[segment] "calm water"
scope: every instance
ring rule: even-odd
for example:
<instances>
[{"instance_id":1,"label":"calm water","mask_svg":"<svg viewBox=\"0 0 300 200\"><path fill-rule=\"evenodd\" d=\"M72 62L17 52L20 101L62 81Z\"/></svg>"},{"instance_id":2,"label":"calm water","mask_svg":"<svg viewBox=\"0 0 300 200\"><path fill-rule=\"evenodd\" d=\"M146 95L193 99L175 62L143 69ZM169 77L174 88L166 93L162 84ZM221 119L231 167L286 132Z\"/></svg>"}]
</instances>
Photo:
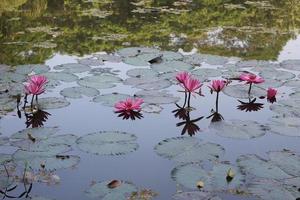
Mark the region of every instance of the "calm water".
<instances>
[{"instance_id":1,"label":"calm water","mask_svg":"<svg viewBox=\"0 0 300 200\"><path fill-rule=\"evenodd\" d=\"M77 62L83 56L88 57L94 53L102 51L111 52L129 46L141 46L158 47L163 50L182 51L188 52L197 50L202 53L224 56L233 56L242 59L268 60L279 62L289 59L299 59L300 43L299 29L300 25L300 0L282 1L270 0L263 3L240 1L177 1L164 0L136 2L120 0L97 1L67 0L0 0L0 63L12 66L23 64L46 64L52 68L60 64ZM85 193L92 183L114 179L130 181L141 189L151 189L159 194L155 199L168 200L179 190L189 191L175 183L170 174L176 163L157 155L152 148L165 138L180 137L182 128L175 125L182 120L174 117L175 104L162 105L163 109L160 113L143 113L144 118L140 120L123 120L116 115L113 108L92 102L91 98L85 97L75 100L68 98L71 103L67 108L46 110L51 114L43 125L47 127L59 126L59 134L73 134L80 136L99 131L122 131L135 134L139 145L137 151L121 156L102 156L84 153L74 146L70 154L80 155L80 163L74 167L55 171L61 179L58 185L49 185L42 183L34 183L31 194L59 200L66 199L76 199L81 200L90 199ZM195 108L190 114L192 120L205 115L205 118L195 123L202 129L192 137L222 145L225 149L225 154L221 161L235 162L240 155L255 154L267 159L266 152L287 149L300 153L299 137L289 137L271 133L254 139L242 140L221 137L210 130L211 119L206 119L215 107L215 94L211 95L206 82L203 88L205 97L192 98L191 105ZM244 112L237 109L239 103L236 98L220 93L219 111L226 121L234 119L245 120L253 120L263 124L270 123L269 119L277 115L269 109L270 104L264 98L256 101L264 104L263 108L257 112ZM15 110L0 118L0 133L7 137L16 132L26 128L26 120L24 114L20 120ZM123 63L104 62L99 68L109 67L119 71L117 75L123 79L127 78L126 71L136 67ZM118 83L117 87L99 90L101 95L116 92L132 95L140 89ZM77 85L75 81L61 85L41 96L60 96L59 92L64 88ZM279 87L277 101L288 97L292 90L286 87ZM183 94L178 92L179 86L174 84L166 89L174 95L181 98L179 104L183 104ZM220 194L221 199L257 199L255 198ZM6 145L0 147L0 153L12 153L17 149ZM217 68L205 63L203 68ZM297 75L299 81L299 71L291 71ZM85 77L85 73L76 75ZM22 191L18 187L16 193Z\"/></svg>"}]
</instances>

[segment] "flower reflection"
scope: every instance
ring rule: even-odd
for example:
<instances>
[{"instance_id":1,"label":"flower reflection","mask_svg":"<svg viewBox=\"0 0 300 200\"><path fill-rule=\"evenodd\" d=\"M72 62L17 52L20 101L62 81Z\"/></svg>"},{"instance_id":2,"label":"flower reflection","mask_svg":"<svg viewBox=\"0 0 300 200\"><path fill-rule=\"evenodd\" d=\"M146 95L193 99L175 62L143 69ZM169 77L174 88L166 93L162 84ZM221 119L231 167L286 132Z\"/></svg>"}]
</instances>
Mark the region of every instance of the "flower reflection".
<instances>
[{"instance_id":1,"label":"flower reflection","mask_svg":"<svg viewBox=\"0 0 300 200\"><path fill-rule=\"evenodd\" d=\"M212 118L211 121L212 122L218 122L224 120L223 116L218 112L213 110L212 109L212 114L211 115L207 117L207 119Z\"/></svg>"},{"instance_id":2,"label":"flower reflection","mask_svg":"<svg viewBox=\"0 0 300 200\"><path fill-rule=\"evenodd\" d=\"M48 120L48 116L52 115L51 114L45 111L38 109L33 109L32 112L25 113L26 120L25 125L26 123L27 128L31 127L33 128L42 127L47 120Z\"/></svg>"},{"instance_id":3,"label":"flower reflection","mask_svg":"<svg viewBox=\"0 0 300 200\"><path fill-rule=\"evenodd\" d=\"M176 104L176 106L179 108L172 111L172 113L174 113L175 118L183 119L185 121L180 122L175 125L178 127L183 126L183 128L181 134L182 135L184 135L186 132L191 136L195 135L196 132L200 131L200 129L198 125L195 123L197 122L204 118L204 116L191 120L190 115L191 110L187 108L183 107L181 107Z\"/></svg>"},{"instance_id":4,"label":"flower reflection","mask_svg":"<svg viewBox=\"0 0 300 200\"><path fill-rule=\"evenodd\" d=\"M141 114L140 111L135 111L131 110L129 111L118 111L114 112L119 114L118 117L122 117L124 119L122 120L127 120L129 119L134 120L143 118L142 112Z\"/></svg>"},{"instance_id":5,"label":"flower reflection","mask_svg":"<svg viewBox=\"0 0 300 200\"><path fill-rule=\"evenodd\" d=\"M256 103L256 99L257 100L255 97L252 101L249 97L249 101L247 102L245 102L238 100L241 104L237 106L237 110L238 108L239 110L247 112L258 111L262 109L264 104L260 103Z\"/></svg>"}]
</instances>

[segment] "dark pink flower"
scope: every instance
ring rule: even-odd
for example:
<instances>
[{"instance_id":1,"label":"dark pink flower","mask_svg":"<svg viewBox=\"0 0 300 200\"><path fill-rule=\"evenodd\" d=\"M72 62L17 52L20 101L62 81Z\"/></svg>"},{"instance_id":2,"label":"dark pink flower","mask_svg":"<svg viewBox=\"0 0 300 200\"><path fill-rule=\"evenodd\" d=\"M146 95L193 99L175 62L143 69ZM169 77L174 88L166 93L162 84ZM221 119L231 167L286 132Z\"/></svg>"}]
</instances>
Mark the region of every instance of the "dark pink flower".
<instances>
[{"instance_id":1,"label":"dark pink flower","mask_svg":"<svg viewBox=\"0 0 300 200\"><path fill-rule=\"evenodd\" d=\"M26 83L25 86L25 93L28 95L39 95L45 92L45 88L43 86L39 86L31 82L30 83Z\"/></svg>"},{"instance_id":2,"label":"dark pink flower","mask_svg":"<svg viewBox=\"0 0 300 200\"><path fill-rule=\"evenodd\" d=\"M257 84L265 82L263 81L265 80L261 77L251 73L245 73L241 74L239 78L241 79L239 80L246 81L247 84L253 84L251 83Z\"/></svg>"},{"instance_id":3,"label":"dark pink flower","mask_svg":"<svg viewBox=\"0 0 300 200\"><path fill-rule=\"evenodd\" d=\"M201 83L198 79L194 79L193 77L190 77L186 79L185 80L183 84L183 85L186 90L187 91L191 93L191 92L195 92L196 90L201 88L202 84Z\"/></svg>"},{"instance_id":4,"label":"dark pink flower","mask_svg":"<svg viewBox=\"0 0 300 200\"><path fill-rule=\"evenodd\" d=\"M129 98L124 101L120 101L116 103L114 107L116 108L116 112L131 111L140 111L141 109L141 104L144 102L143 99L139 98L133 99Z\"/></svg>"},{"instance_id":5,"label":"dark pink flower","mask_svg":"<svg viewBox=\"0 0 300 200\"><path fill-rule=\"evenodd\" d=\"M222 80L213 80L210 86L207 86L211 89L212 93L213 91L218 92L222 91L225 87L227 83L226 81Z\"/></svg>"},{"instance_id":6,"label":"dark pink flower","mask_svg":"<svg viewBox=\"0 0 300 200\"><path fill-rule=\"evenodd\" d=\"M177 72L176 78L178 82L183 84L186 79L190 78L190 74L187 72L179 72L178 74Z\"/></svg>"},{"instance_id":7,"label":"dark pink flower","mask_svg":"<svg viewBox=\"0 0 300 200\"><path fill-rule=\"evenodd\" d=\"M276 102L276 98L277 90L273 88L268 88L267 93L267 100L272 103Z\"/></svg>"},{"instance_id":8,"label":"dark pink flower","mask_svg":"<svg viewBox=\"0 0 300 200\"><path fill-rule=\"evenodd\" d=\"M29 82L30 82L38 86L42 86L43 87L48 81L46 77L42 75L34 75L29 78Z\"/></svg>"}]
</instances>

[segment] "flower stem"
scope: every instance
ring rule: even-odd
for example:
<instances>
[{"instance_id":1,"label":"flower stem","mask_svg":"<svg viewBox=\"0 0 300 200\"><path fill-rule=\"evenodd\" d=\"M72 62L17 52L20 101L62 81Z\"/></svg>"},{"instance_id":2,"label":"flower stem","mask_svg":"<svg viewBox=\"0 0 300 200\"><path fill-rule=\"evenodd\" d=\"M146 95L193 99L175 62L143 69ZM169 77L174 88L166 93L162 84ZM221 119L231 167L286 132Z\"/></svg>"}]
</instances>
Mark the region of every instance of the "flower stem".
<instances>
[{"instance_id":1,"label":"flower stem","mask_svg":"<svg viewBox=\"0 0 300 200\"><path fill-rule=\"evenodd\" d=\"M216 103L216 111L218 114L218 104L219 96L219 92L217 92Z\"/></svg>"},{"instance_id":2,"label":"flower stem","mask_svg":"<svg viewBox=\"0 0 300 200\"><path fill-rule=\"evenodd\" d=\"M31 109L33 106L34 96L36 95L33 95L31 101Z\"/></svg>"},{"instance_id":3,"label":"flower stem","mask_svg":"<svg viewBox=\"0 0 300 200\"><path fill-rule=\"evenodd\" d=\"M186 106L187 98L187 91L185 91L185 97L184 101L183 108Z\"/></svg>"},{"instance_id":4,"label":"flower stem","mask_svg":"<svg viewBox=\"0 0 300 200\"><path fill-rule=\"evenodd\" d=\"M191 92L189 92L188 97L188 106L190 109L190 104Z\"/></svg>"},{"instance_id":5,"label":"flower stem","mask_svg":"<svg viewBox=\"0 0 300 200\"><path fill-rule=\"evenodd\" d=\"M248 95L250 95L252 86L252 83L250 83L249 90L248 91Z\"/></svg>"}]
</instances>

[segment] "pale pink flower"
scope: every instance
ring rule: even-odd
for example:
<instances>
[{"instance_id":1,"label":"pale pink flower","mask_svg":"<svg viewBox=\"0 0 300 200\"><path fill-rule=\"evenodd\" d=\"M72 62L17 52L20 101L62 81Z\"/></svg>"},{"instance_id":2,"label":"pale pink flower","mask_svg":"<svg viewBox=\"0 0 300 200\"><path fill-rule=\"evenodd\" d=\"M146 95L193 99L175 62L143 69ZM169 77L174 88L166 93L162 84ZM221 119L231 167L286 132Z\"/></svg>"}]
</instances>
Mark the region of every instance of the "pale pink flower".
<instances>
[{"instance_id":1,"label":"pale pink flower","mask_svg":"<svg viewBox=\"0 0 300 200\"><path fill-rule=\"evenodd\" d=\"M211 92L216 91L214 92L219 92L223 90L225 87L227 83L225 80L213 80L210 86L208 86L211 90Z\"/></svg>"},{"instance_id":2,"label":"pale pink flower","mask_svg":"<svg viewBox=\"0 0 300 200\"><path fill-rule=\"evenodd\" d=\"M276 98L277 90L273 88L268 88L267 93L267 100L272 103L276 101Z\"/></svg>"},{"instance_id":3,"label":"pale pink flower","mask_svg":"<svg viewBox=\"0 0 300 200\"><path fill-rule=\"evenodd\" d=\"M32 94L33 95L39 95L45 92L45 88L43 86L39 86L31 82L32 83L26 83L25 86L25 93L28 95Z\"/></svg>"},{"instance_id":4,"label":"pale pink flower","mask_svg":"<svg viewBox=\"0 0 300 200\"><path fill-rule=\"evenodd\" d=\"M253 84L251 83L257 84L265 82L263 81L265 80L261 77L251 73L245 73L241 74L239 78L241 79L239 80L246 81L247 84Z\"/></svg>"},{"instance_id":5,"label":"pale pink flower","mask_svg":"<svg viewBox=\"0 0 300 200\"><path fill-rule=\"evenodd\" d=\"M197 79L192 78L194 77L190 77L186 79L185 80L183 83L183 85L186 90L187 91L191 93L191 92L195 92L196 90L201 88L202 85L201 82Z\"/></svg>"},{"instance_id":6,"label":"pale pink flower","mask_svg":"<svg viewBox=\"0 0 300 200\"><path fill-rule=\"evenodd\" d=\"M48 81L46 77L42 75L34 75L29 78L29 82L30 82L38 86L44 86Z\"/></svg>"},{"instance_id":7,"label":"pale pink flower","mask_svg":"<svg viewBox=\"0 0 300 200\"><path fill-rule=\"evenodd\" d=\"M178 74L177 72L176 78L178 82L183 84L186 79L190 78L190 74L187 72L179 72Z\"/></svg>"},{"instance_id":8,"label":"pale pink flower","mask_svg":"<svg viewBox=\"0 0 300 200\"><path fill-rule=\"evenodd\" d=\"M124 101L120 101L118 102L113 106L116 108L116 112L133 111L140 111L141 109L141 105L144 101L143 99L139 98L134 99L128 98Z\"/></svg>"}]
</instances>

